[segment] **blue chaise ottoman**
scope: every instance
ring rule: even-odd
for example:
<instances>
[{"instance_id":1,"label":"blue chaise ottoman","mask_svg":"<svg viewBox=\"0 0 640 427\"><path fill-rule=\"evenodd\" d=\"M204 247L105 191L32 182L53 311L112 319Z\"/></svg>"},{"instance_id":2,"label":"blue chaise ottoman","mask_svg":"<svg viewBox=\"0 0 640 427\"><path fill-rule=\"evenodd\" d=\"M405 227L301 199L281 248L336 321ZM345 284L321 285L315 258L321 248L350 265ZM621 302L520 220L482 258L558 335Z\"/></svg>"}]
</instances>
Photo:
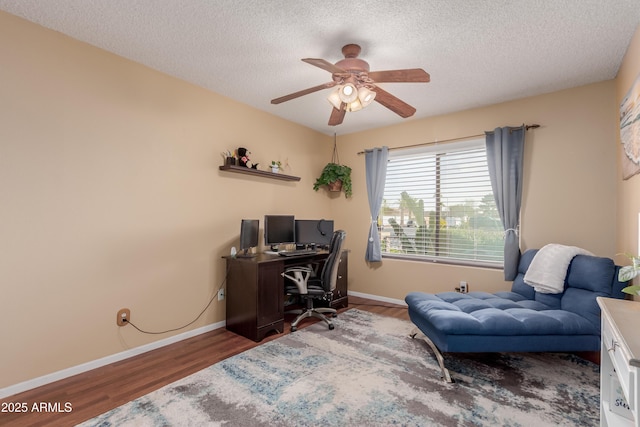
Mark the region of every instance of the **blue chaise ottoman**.
<instances>
[{"instance_id":1,"label":"blue chaise ottoman","mask_svg":"<svg viewBox=\"0 0 640 427\"><path fill-rule=\"evenodd\" d=\"M537 292L524 282L524 276L538 250L529 250L522 255L519 265L518 274L509 291L495 293L477 292L464 293L450 292L435 294L416 292L409 293L405 298L410 318L416 327L413 337L420 336L433 350L442 370L444 381L453 382L445 366L442 353L455 352L569 352L600 351L600 310L596 300L597 296L621 298L625 295L620 291L627 284L618 281L618 268L611 259L585 255L577 255L571 260L566 275L564 292L557 294L546 294Z\"/></svg>"}]
</instances>

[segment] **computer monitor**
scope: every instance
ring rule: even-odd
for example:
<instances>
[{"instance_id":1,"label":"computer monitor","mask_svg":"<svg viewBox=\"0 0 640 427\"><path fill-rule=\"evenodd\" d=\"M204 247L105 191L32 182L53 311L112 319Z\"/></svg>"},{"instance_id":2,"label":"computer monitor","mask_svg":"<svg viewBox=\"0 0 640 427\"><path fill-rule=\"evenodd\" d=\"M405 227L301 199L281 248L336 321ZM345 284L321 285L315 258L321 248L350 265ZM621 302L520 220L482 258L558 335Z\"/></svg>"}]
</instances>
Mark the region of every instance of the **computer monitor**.
<instances>
[{"instance_id":1,"label":"computer monitor","mask_svg":"<svg viewBox=\"0 0 640 427\"><path fill-rule=\"evenodd\" d=\"M327 220L322 219L318 220L295 220L295 233L297 245L308 245L329 246L334 230L334 220Z\"/></svg>"},{"instance_id":2,"label":"computer monitor","mask_svg":"<svg viewBox=\"0 0 640 427\"><path fill-rule=\"evenodd\" d=\"M264 220L264 229L265 245L270 246L272 250L277 250L280 244L291 244L296 242L295 235L295 217L292 215L265 215Z\"/></svg>"},{"instance_id":3,"label":"computer monitor","mask_svg":"<svg viewBox=\"0 0 640 427\"><path fill-rule=\"evenodd\" d=\"M240 253L236 256L243 257L251 257L256 255L248 251L253 248L258 246L259 240L259 220L253 219L241 219L240 242Z\"/></svg>"}]
</instances>

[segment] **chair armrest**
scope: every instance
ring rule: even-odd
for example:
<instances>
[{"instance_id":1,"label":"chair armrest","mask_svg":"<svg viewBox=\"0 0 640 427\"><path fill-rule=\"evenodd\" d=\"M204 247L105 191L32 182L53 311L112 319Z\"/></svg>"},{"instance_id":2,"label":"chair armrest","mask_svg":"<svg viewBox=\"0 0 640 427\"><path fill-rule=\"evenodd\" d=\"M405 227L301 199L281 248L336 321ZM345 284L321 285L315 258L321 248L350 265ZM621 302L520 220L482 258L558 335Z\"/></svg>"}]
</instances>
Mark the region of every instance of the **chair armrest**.
<instances>
[{"instance_id":1,"label":"chair armrest","mask_svg":"<svg viewBox=\"0 0 640 427\"><path fill-rule=\"evenodd\" d=\"M291 267L284 271L281 275L295 283L297 287L300 294L307 294L307 283L309 276L313 273L313 269L307 267L297 266L295 267Z\"/></svg>"},{"instance_id":2,"label":"chair armrest","mask_svg":"<svg viewBox=\"0 0 640 427\"><path fill-rule=\"evenodd\" d=\"M313 272L313 269L311 267L307 266L292 266L294 267L289 267L281 274L283 275L286 273L297 272L295 271L302 272L309 272L309 273Z\"/></svg>"}]
</instances>

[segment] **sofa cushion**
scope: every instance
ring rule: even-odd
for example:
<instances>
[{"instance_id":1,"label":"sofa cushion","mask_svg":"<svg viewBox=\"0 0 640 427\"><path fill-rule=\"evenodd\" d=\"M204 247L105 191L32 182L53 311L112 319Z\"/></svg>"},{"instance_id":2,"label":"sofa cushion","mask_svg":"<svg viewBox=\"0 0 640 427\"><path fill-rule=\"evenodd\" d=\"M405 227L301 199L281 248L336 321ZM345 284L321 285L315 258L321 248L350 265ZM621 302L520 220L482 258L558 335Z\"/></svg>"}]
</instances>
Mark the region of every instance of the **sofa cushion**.
<instances>
[{"instance_id":1,"label":"sofa cushion","mask_svg":"<svg viewBox=\"0 0 640 427\"><path fill-rule=\"evenodd\" d=\"M600 321L601 323L600 309L595 298L598 296L611 297L610 293L600 292L593 292L588 290L576 288L567 288L562 299L562 309L571 312L578 314L589 321L600 330Z\"/></svg>"},{"instance_id":2,"label":"sofa cushion","mask_svg":"<svg viewBox=\"0 0 640 427\"><path fill-rule=\"evenodd\" d=\"M569 311L550 309L539 302L526 300L516 301L498 297L486 298L483 293L465 294L450 292L436 295L412 291L406 298L408 305L415 311L420 313L434 328L447 335L496 335L500 336L521 335L590 335L599 333L599 328L583 317Z\"/></svg>"},{"instance_id":3,"label":"sofa cushion","mask_svg":"<svg viewBox=\"0 0 640 427\"><path fill-rule=\"evenodd\" d=\"M568 269L566 280L567 287L578 288L596 292L611 291L612 283L612 277L614 277L616 270L613 260L607 258L579 255L574 257Z\"/></svg>"},{"instance_id":4,"label":"sofa cushion","mask_svg":"<svg viewBox=\"0 0 640 427\"><path fill-rule=\"evenodd\" d=\"M565 292L558 294L546 294L537 292L530 286L524 283L524 276L538 250L529 250L522 255L519 263L518 274L512 285L512 292L517 293L528 299L537 301L550 308L568 310L581 315L585 315L583 308L588 307L586 317L592 322L599 322L599 315L600 311L593 295L566 291L572 288L576 288L596 292L598 296L607 296L620 297L611 286L617 281L611 279L617 277L617 269L613 261L608 258L580 255L574 256L568 268L565 283ZM588 301L590 295L593 301L582 307L582 301L575 301L576 295L583 295ZM569 300L564 299L568 296Z\"/></svg>"},{"instance_id":5,"label":"sofa cushion","mask_svg":"<svg viewBox=\"0 0 640 427\"><path fill-rule=\"evenodd\" d=\"M518 269L518 273L512 284L512 291L520 294L527 299L535 299L535 290L530 286L524 283L524 276L535 255L537 252L537 250L530 250L522 254L519 262Z\"/></svg>"}]
</instances>

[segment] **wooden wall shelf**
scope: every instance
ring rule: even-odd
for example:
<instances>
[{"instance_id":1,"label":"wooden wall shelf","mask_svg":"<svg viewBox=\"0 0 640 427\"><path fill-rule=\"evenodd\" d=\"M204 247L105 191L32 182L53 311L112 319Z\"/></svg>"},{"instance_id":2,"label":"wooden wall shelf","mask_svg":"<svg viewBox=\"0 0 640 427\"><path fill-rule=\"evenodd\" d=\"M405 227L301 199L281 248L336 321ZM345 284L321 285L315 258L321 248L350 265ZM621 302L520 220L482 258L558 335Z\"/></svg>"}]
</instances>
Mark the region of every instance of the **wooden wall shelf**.
<instances>
[{"instance_id":1,"label":"wooden wall shelf","mask_svg":"<svg viewBox=\"0 0 640 427\"><path fill-rule=\"evenodd\" d=\"M300 181L300 177L293 176L280 173L276 173L260 170L248 168L243 166L229 165L224 165L219 167L220 171L224 171L244 174L264 177L274 179L288 181Z\"/></svg>"}]
</instances>

